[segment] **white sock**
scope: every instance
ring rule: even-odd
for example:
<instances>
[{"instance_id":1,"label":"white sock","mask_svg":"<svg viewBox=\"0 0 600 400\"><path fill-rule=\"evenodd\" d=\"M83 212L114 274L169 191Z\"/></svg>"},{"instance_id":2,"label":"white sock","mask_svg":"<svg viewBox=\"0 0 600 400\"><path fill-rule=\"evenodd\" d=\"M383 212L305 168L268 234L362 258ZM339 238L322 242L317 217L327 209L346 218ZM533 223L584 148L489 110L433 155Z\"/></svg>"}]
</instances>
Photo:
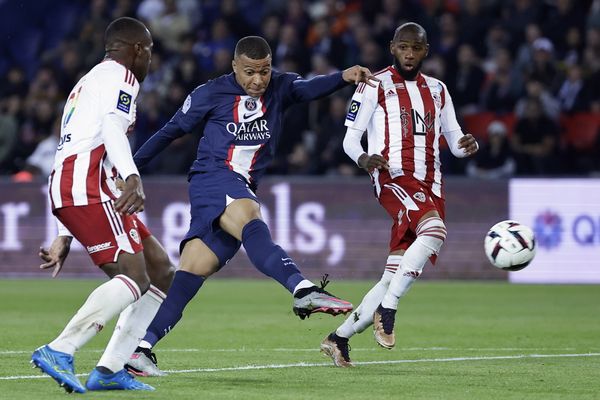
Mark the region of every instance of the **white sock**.
<instances>
[{"instance_id":1,"label":"white sock","mask_svg":"<svg viewBox=\"0 0 600 400\"><path fill-rule=\"evenodd\" d=\"M421 222L416 230L417 237L405 252L399 273L395 274L390 283L387 291L381 303L384 308L397 309L399 299L406 294L414 282L420 275L425 264L431 255L438 253L446 237L446 230L443 221L437 217L430 217Z\"/></svg>"},{"instance_id":2,"label":"white sock","mask_svg":"<svg viewBox=\"0 0 600 400\"><path fill-rule=\"evenodd\" d=\"M390 255L387 260L385 269L380 281L376 283L364 297L359 305L336 331L336 335L347 338L351 337L356 333L361 333L373 323L373 314L378 305L380 304L392 278L399 266L402 259L402 255Z\"/></svg>"},{"instance_id":3,"label":"white sock","mask_svg":"<svg viewBox=\"0 0 600 400\"><path fill-rule=\"evenodd\" d=\"M86 301L55 340L48 344L54 350L73 355L76 351L84 345L103 328L106 323L132 303L140 298L141 293L137 284L131 279L124 275L116 275L114 278L96 288L89 296Z\"/></svg>"},{"instance_id":4,"label":"white sock","mask_svg":"<svg viewBox=\"0 0 600 400\"><path fill-rule=\"evenodd\" d=\"M148 291L136 302L130 305L122 312L116 325L112 336L104 352L97 365L105 367L114 372L121 370L129 359L140 341L144 337L147 328L156 314L166 295L152 284Z\"/></svg>"},{"instance_id":5,"label":"white sock","mask_svg":"<svg viewBox=\"0 0 600 400\"><path fill-rule=\"evenodd\" d=\"M392 279L392 280L387 291L383 297L381 304L384 308L392 309L396 310L399 302L399 298L405 295L416 279L416 274L414 275L408 272L402 270L397 274L399 279Z\"/></svg>"},{"instance_id":6,"label":"white sock","mask_svg":"<svg viewBox=\"0 0 600 400\"><path fill-rule=\"evenodd\" d=\"M141 340L139 344L138 343L138 347L140 347L148 349L152 349L152 344L144 340Z\"/></svg>"},{"instance_id":7,"label":"white sock","mask_svg":"<svg viewBox=\"0 0 600 400\"><path fill-rule=\"evenodd\" d=\"M309 288L316 285L309 280L305 279L303 280L297 284L293 291L293 295L295 295L298 290L306 288Z\"/></svg>"}]
</instances>

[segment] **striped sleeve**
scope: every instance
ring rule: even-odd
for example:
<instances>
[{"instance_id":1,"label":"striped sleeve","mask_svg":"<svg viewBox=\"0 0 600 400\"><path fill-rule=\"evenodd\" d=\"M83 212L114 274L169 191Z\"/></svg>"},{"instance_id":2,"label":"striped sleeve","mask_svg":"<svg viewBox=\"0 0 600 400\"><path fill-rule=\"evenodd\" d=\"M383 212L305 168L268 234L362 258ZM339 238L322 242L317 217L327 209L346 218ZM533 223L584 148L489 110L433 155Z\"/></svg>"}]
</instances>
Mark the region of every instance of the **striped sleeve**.
<instances>
[{"instance_id":1,"label":"striped sleeve","mask_svg":"<svg viewBox=\"0 0 600 400\"><path fill-rule=\"evenodd\" d=\"M345 126L362 131L365 131L373 115L378 103L378 87L372 87L364 83L360 83L355 91L350 103L348 112L345 121Z\"/></svg>"},{"instance_id":2,"label":"striped sleeve","mask_svg":"<svg viewBox=\"0 0 600 400\"><path fill-rule=\"evenodd\" d=\"M115 114L126 118L131 125L135 122L135 103L139 90L139 84L132 72L122 66L119 65L112 68L102 71L101 79L97 80L98 83L97 88L99 95L100 107L103 115L110 114Z\"/></svg>"},{"instance_id":3,"label":"striped sleeve","mask_svg":"<svg viewBox=\"0 0 600 400\"><path fill-rule=\"evenodd\" d=\"M452 99L450 95L446 86L442 84L442 96L443 106L441 109L441 130L443 134L461 129L457 119L455 110Z\"/></svg>"}]
</instances>

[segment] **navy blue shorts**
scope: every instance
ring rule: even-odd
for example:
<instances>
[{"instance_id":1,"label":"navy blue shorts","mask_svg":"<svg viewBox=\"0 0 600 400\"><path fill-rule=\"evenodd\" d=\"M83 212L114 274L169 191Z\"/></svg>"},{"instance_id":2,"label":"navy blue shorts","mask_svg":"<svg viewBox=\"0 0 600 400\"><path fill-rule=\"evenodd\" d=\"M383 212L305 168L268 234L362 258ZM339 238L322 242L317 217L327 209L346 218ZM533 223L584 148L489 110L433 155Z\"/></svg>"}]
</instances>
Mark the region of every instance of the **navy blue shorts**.
<instances>
[{"instance_id":1,"label":"navy blue shorts","mask_svg":"<svg viewBox=\"0 0 600 400\"><path fill-rule=\"evenodd\" d=\"M258 201L255 194L250 189L245 180L235 173L226 170L203 173L194 173L189 179L189 197L191 209L191 218L190 227L184 239L180 245L180 253L186 242L194 238L200 238L217 256L221 267L233 257L241 246L241 242L220 228L218 222L219 218L229 204L236 199L247 198Z\"/></svg>"}]
</instances>

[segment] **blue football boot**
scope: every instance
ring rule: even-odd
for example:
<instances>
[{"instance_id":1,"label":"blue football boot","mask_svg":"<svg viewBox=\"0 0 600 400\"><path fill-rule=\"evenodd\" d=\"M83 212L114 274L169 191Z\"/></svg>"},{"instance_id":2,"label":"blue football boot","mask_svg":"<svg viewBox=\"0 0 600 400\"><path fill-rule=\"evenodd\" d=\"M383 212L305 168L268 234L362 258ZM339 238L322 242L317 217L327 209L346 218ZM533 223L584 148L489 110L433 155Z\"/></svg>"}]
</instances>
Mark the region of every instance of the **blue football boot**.
<instances>
[{"instance_id":1,"label":"blue football boot","mask_svg":"<svg viewBox=\"0 0 600 400\"><path fill-rule=\"evenodd\" d=\"M90 374L86 383L87 389L91 391L110 390L139 390L154 391L156 388L141 382L137 381L124 369L111 374L103 374L95 368Z\"/></svg>"},{"instance_id":2,"label":"blue football boot","mask_svg":"<svg viewBox=\"0 0 600 400\"><path fill-rule=\"evenodd\" d=\"M75 392L84 394L86 390L74 373L73 356L65 353L53 350L47 345L45 345L35 350L32 355L31 362L34 366L39 368L45 373L52 377L62 387L69 393Z\"/></svg>"}]
</instances>

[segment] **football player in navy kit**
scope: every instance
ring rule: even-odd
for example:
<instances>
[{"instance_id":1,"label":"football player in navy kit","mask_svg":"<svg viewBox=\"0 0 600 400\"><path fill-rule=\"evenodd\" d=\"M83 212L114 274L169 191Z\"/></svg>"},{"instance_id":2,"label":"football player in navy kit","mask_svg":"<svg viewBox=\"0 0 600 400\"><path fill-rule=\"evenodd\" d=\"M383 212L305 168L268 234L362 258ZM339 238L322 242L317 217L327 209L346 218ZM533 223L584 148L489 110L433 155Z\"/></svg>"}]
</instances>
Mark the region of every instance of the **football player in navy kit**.
<instances>
[{"instance_id":1,"label":"football player in navy kit","mask_svg":"<svg viewBox=\"0 0 600 400\"><path fill-rule=\"evenodd\" d=\"M278 282L293 294L293 311L302 319L317 311L334 315L349 313L353 307L349 302L337 298L303 277L297 266L284 250L273 242L269 229L262 219L259 203L255 193L257 185L274 155L282 130L282 121L285 110L293 104L322 98L351 83L363 82L371 86L377 85L378 81L367 68L355 66L339 72L306 80L294 73L284 73L272 70L272 52L266 41L259 36L248 36L237 43L232 64L233 72L209 81L195 89L168 123L149 139L135 154L134 159L138 167L142 167L175 139L200 127L204 133L188 178L191 209L190 228L180 247L180 267L165 301L129 363L130 371L145 375L162 375L150 350L181 318L183 310L200 288L204 281L232 258L243 244L249 258L257 269Z\"/></svg>"}]
</instances>

